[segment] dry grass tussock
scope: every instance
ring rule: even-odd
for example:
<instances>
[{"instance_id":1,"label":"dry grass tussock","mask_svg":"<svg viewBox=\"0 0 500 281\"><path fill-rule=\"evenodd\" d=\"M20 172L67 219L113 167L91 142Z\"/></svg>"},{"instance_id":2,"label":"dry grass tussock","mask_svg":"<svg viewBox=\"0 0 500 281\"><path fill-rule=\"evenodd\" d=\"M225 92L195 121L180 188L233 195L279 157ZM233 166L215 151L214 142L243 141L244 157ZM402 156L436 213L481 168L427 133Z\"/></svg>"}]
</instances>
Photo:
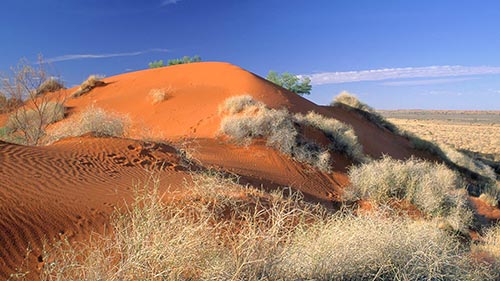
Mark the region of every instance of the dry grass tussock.
<instances>
[{"instance_id":1,"label":"dry grass tussock","mask_svg":"<svg viewBox=\"0 0 500 281\"><path fill-rule=\"evenodd\" d=\"M172 88L170 87L165 88L151 89L149 93L149 97L151 98L153 104L156 104L165 101L168 97L168 95L172 92Z\"/></svg>"},{"instance_id":2,"label":"dry grass tussock","mask_svg":"<svg viewBox=\"0 0 500 281\"><path fill-rule=\"evenodd\" d=\"M330 141L329 150L344 152L346 154L352 159L359 163L367 162L370 159L363 153L363 149L361 145L358 141L357 137L351 126L332 118L328 118L314 112L309 112L307 115L297 114L295 116L299 123L314 127L324 132L331 142Z\"/></svg>"},{"instance_id":3,"label":"dry grass tussock","mask_svg":"<svg viewBox=\"0 0 500 281\"><path fill-rule=\"evenodd\" d=\"M348 214L332 214L321 208L304 202L299 195L276 192L268 194L250 187L244 187L217 175L198 174L193 176L194 183L188 187L193 189L191 196L180 196L169 203L162 203L162 196L157 192L158 182L138 192L134 203L120 212L116 211L111 220L112 232L107 235L96 235L89 243L76 245L66 242L60 242L42 256L47 261L42 270L43 280L292 280L318 280L359 279L386 280L390 279L407 280L488 280L497 277L486 267L472 262L466 248L446 232L439 230L433 223L374 215L359 217Z\"/></svg>"},{"instance_id":4,"label":"dry grass tussock","mask_svg":"<svg viewBox=\"0 0 500 281\"><path fill-rule=\"evenodd\" d=\"M492 207L498 207L500 199L500 181L495 181L497 182L490 182L485 185L481 188L482 192L478 199L480 199L488 205Z\"/></svg>"},{"instance_id":5,"label":"dry grass tussock","mask_svg":"<svg viewBox=\"0 0 500 281\"><path fill-rule=\"evenodd\" d=\"M352 110L356 112L366 119L381 128L384 128L394 133L398 133L399 131L395 125L388 121L371 107L366 104L362 102L355 96L343 90L338 96L337 95L331 105L332 106L340 106L348 110Z\"/></svg>"},{"instance_id":6,"label":"dry grass tussock","mask_svg":"<svg viewBox=\"0 0 500 281\"><path fill-rule=\"evenodd\" d=\"M483 237L483 240L472 248L472 252L479 255L484 254L492 263L496 272L500 272L500 225L495 225L488 229Z\"/></svg>"},{"instance_id":7,"label":"dry grass tussock","mask_svg":"<svg viewBox=\"0 0 500 281\"><path fill-rule=\"evenodd\" d=\"M465 233L472 221L472 213L468 206L467 199L467 193L458 174L441 164L436 164L413 158L406 161L395 160L386 156L379 160L351 168L349 175L351 185L347 189L344 196L345 200L353 201L361 199L366 199L381 204L386 204L393 200L405 200L412 204L429 217L436 218L445 222L448 227Z\"/></svg>"},{"instance_id":8,"label":"dry grass tussock","mask_svg":"<svg viewBox=\"0 0 500 281\"><path fill-rule=\"evenodd\" d=\"M102 77L97 75L90 75L80 86L80 87L70 96L75 98L80 96L89 92L93 89L97 87L106 85L106 83L102 81L101 82Z\"/></svg>"},{"instance_id":9,"label":"dry grass tussock","mask_svg":"<svg viewBox=\"0 0 500 281\"><path fill-rule=\"evenodd\" d=\"M312 112L306 115L293 115L285 109L269 109L263 103L256 101L248 95L229 98L219 108L219 113L226 114L221 123L220 132L229 136L241 143L248 144L255 138L266 138L267 145L276 148L285 154L292 156L299 161L308 163L317 167L322 170L329 170L330 156L329 152L313 141L305 138L301 133L300 125L314 127L322 131L331 141L329 149L346 154L358 163L366 159L352 129L338 120L326 118Z\"/></svg>"},{"instance_id":10,"label":"dry grass tussock","mask_svg":"<svg viewBox=\"0 0 500 281\"><path fill-rule=\"evenodd\" d=\"M231 137L242 144L249 144L255 138L266 138L266 142L268 146L276 148L283 153L292 157L301 162L304 162L314 166L324 171L328 171L330 167L330 156L329 152L312 141L306 139L300 135L294 116L285 109L269 109L263 103L255 101L248 96L229 98L219 109L220 112L233 114L227 115L222 119L220 127L220 132Z\"/></svg>"},{"instance_id":11,"label":"dry grass tussock","mask_svg":"<svg viewBox=\"0 0 500 281\"><path fill-rule=\"evenodd\" d=\"M88 133L92 133L97 136L102 137L106 136L117 137L122 137L124 134L130 123L130 119L126 116L108 112L101 108L90 106L76 116L54 129L50 133L50 139L54 141L62 138L74 136L80 136Z\"/></svg>"},{"instance_id":12,"label":"dry grass tussock","mask_svg":"<svg viewBox=\"0 0 500 281\"><path fill-rule=\"evenodd\" d=\"M63 83L60 81L54 78L50 78L43 82L36 90L35 97L51 92L55 92L65 88Z\"/></svg>"}]
</instances>

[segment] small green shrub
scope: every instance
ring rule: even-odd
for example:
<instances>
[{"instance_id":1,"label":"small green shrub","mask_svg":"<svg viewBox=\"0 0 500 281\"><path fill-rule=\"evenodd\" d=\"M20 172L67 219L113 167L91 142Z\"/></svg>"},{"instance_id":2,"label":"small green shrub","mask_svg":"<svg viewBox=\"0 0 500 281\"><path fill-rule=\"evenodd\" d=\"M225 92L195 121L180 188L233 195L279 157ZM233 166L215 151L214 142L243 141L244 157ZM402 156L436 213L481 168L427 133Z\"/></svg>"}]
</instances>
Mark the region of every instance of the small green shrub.
<instances>
[{"instance_id":1,"label":"small green shrub","mask_svg":"<svg viewBox=\"0 0 500 281\"><path fill-rule=\"evenodd\" d=\"M186 64L190 63L201 62L202 60L200 56L196 55L192 57L186 56L183 57L178 59L174 59L168 60L168 66L182 64Z\"/></svg>"},{"instance_id":2,"label":"small green shrub","mask_svg":"<svg viewBox=\"0 0 500 281\"><path fill-rule=\"evenodd\" d=\"M291 74L287 72L280 74L274 71L270 71L267 76L266 79L274 83L275 84L284 88L299 95L305 95L310 93L312 89L311 82L310 78L306 77L301 77Z\"/></svg>"},{"instance_id":3,"label":"small green shrub","mask_svg":"<svg viewBox=\"0 0 500 281\"><path fill-rule=\"evenodd\" d=\"M163 67L166 66L163 61L164 60L157 60L159 61L154 61L149 63L148 65L150 69L155 68Z\"/></svg>"},{"instance_id":4,"label":"small green shrub","mask_svg":"<svg viewBox=\"0 0 500 281\"><path fill-rule=\"evenodd\" d=\"M431 217L443 218L454 229L464 231L470 224L472 220L472 214L468 207L466 193L463 183L456 173L442 164L436 164L412 158L405 161L395 160L384 155L383 159L351 168L349 172L349 177L351 184L347 189L344 195L344 199L352 201L360 199L367 199L380 204L386 204L393 200L405 200L414 205L420 210Z\"/></svg>"}]
</instances>

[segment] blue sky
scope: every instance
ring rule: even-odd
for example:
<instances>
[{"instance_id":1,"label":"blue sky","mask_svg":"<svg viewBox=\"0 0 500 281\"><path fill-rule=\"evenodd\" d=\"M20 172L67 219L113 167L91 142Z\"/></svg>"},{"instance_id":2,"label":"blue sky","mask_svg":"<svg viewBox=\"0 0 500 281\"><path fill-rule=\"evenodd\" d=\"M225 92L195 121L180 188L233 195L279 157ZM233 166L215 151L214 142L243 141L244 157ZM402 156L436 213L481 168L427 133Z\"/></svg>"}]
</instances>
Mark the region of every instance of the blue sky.
<instances>
[{"instance_id":1,"label":"blue sky","mask_svg":"<svg viewBox=\"0 0 500 281\"><path fill-rule=\"evenodd\" d=\"M225 1L193 0L151 0L147 1L117 0L83 0L79 1L57 0L2 0L0 12L0 70L7 70L23 56L34 61L38 53L42 53L69 86L78 84L90 74L112 75L146 68L149 61L160 59L166 60L187 55L200 55L204 61L227 61L264 77L271 70L310 76L313 81L313 92L308 98L317 103L328 104L342 89L357 94L361 99L376 108L383 109L419 108L424 109L477 109L500 110L500 1L365 1L303 0L289 1L267 0L258 1L236 0Z\"/></svg>"}]
</instances>

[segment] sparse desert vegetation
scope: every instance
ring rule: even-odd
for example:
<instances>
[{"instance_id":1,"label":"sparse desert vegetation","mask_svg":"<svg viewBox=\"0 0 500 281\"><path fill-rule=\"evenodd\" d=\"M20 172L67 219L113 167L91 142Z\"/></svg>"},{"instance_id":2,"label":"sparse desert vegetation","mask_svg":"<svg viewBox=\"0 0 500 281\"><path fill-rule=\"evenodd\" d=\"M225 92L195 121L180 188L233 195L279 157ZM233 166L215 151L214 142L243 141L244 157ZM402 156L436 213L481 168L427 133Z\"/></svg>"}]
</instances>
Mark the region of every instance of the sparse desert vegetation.
<instances>
[{"instance_id":1,"label":"sparse desert vegetation","mask_svg":"<svg viewBox=\"0 0 500 281\"><path fill-rule=\"evenodd\" d=\"M323 170L329 170L329 152L312 141L304 139L295 127L295 117L285 109L276 110L267 108L263 103L254 100L248 96L232 97L225 101L223 105L219 107L219 111L233 113L224 117L221 122L220 129L221 133L229 136L242 144L249 144L255 138L265 138L267 145L275 148L287 155L317 167Z\"/></svg>"},{"instance_id":2,"label":"sparse desert vegetation","mask_svg":"<svg viewBox=\"0 0 500 281\"><path fill-rule=\"evenodd\" d=\"M56 243L55 247L45 252L42 259L52 261L44 265L41 279L101 279L108 280L137 279L157 279L182 280L187 279L270 280L394 279L409 280L489 280L497 277L492 264L475 262L467 252L471 251L450 234L440 229L433 222L417 221L402 217L388 217L377 213L361 216L345 213L331 213L321 207L304 202L299 194L269 193L256 189L239 185L216 174L193 174L192 195L163 202L156 186L145 186L136 196L136 201L122 212L117 211L112 218L112 234L95 236L90 242L76 246L66 242ZM487 240L478 250L496 254L493 241ZM238 197L230 194L243 194ZM232 214L228 219L225 214Z\"/></svg>"},{"instance_id":3,"label":"sparse desert vegetation","mask_svg":"<svg viewBox=\"0 0 500 281\"><path fill-rule=\"evenodd\" d=\"M393 125L367 105L345 93L330 107L317 106L273 87L277 94L261 91L268 82L228 64L201 63L184 68L180 66L163 70L128 73L109 79L117 83L94 92L85 98L67 100L65 104L51 104L53 113L62 108L61 122L51 122L39 144L49 144L44 147L28 147L0 142L3 154L0 185L2 192L24 192L19 204L5 200L11 213L0 214L0 224L11 236L27 238L14 241L16 247L4 249L6 271L12 279L36 277L45 280L86 279L121 280L126 279L215 280L388 280L498 280L498 258L493 254L494 236L488 229L495 221L498 210L499 191L490 168L460 152L422 139ZM207 65L251 85L251 95L234 96L242 91L241 85L226 83L227 78L190 70L205 69ZM384 156L378 157L373 147L379 133L397 144L393 147L381 147ZM153 170L163 182L155 178L131 188L130 184ZM163 136L149 139L140 130L149 126ZM14 124L5 114L0 135ZM442 159L441 164L410 156L419 148L423 159ZM367 128L373 131L373 140L355 134ZM80 88L89 91L97 84L91 79ZM172 85L180 94L169 100L170 87L160 85ZM362 116L351 123L344 116ZM36 157L36 169L30 168L32 157ZM37 233L46 233L45 245ZM180 150L175 147L181 142L188 143ZM40 181L40 175L54 175ZM25 256L26 268L20 263ZM0 231L0 239L8 240Z\"/></svg>"},{"instance_id":4,"label":"sparse desert vegetation","mask_svg":"<svg viewBox=\"0 0 500 281\"><path fill-rule=\"evenodd\" d=\"M363 154L362 149L352 128L337 120L325 117L313 112L303 115L299 114L295 115L290 113L285 109L269 109L262 103L254 100L248 95L229 98L219 108L219 113L229 113L221 122L220 132L233 138L242 144L249 144L253 138L265 138L268 146L275 147L285 154L289 155L297 159L315 166L323 170L329 170L329 152L313 141L306 139L297 127L298 125L314 127L324 133L330 141L329 149L345 154L357 162L364 162L368 158Z\"/></svg>"},{"instance_id":5,"label":"sparse desert vegetation","mask_svg":"<svg viewBox=\"0 0 500 281\"><path fill-rule=\"evenodd\" d=\"M3 112L9 114L5 127L5 139L14 142L29 145L38 145L46 134L47 126L64 118L65 114L65 99L61 92L64 86L60 80L54 77L50 77L46 69L46 64L40 55L39 60L37 64L32 64L23 58L14 69L12 67L12 72L10 76L3 77L1 82L2 92L0 105Z\"/></svg>"}]
</instances>

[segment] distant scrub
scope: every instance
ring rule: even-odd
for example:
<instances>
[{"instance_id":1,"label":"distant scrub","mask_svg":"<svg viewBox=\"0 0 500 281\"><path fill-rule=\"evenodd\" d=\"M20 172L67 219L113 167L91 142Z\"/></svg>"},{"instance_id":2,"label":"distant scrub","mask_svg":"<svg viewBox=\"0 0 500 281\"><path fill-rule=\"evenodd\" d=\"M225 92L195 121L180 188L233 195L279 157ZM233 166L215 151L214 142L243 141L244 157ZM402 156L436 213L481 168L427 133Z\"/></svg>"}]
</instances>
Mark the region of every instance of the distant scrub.
<instances>
[{"instance_id":1,"label":"distant scrub","mask_svg":"<svg viewBox=\"0 0 500 281\"><path fill-rule=\"evenodd\" d=\"M344 91L336 97L331 106L340 106L349 110L353 110L368 120L381 128L385 128L397 135L407 138L415 149L427 152L438 157L451 168L460 170L461 173L466 173L469 178L471 176L468 173L472 172L484 178L482 179L483 185L496 180L496 175L492 168L479 161L473 159L465 154L458 151L446 145L437 144L423 139L409 132L400 129L395 125L388 121L381 115L372 108L358 100L355 96Z\"/></svg>"},{"instance_id":2,"label":"distant scrub","mask_svg":"<svg viewBox=\"0 0 500 281\"><path fill-rule=\"evenodd\" d=\"M52 261L43 265L41 272L41 279L60 280L120 280L125 279L142 280L339 280L493 280L499 276L487 265L474 262L467 248L452 236L436 227L434 223L425 221L412 221L406 218L389 217L378 214L355 216L347 212L333 214L323 208L305 203L300 194L275 192L267 194L255 188L242 186L216 175L195 175L192 183L187 183L186 188L193 191L192 195L182 196L165 205L162 200L162 195L158 193L158 181L153 188L146 186L136 194L136 201L121 212L117 210L111 219L112 230L106 236L96 235L87 243L76 246L64 241L51 247L46 247L42 255L44 260ZM494 247L480 250L494 252Z\"/></svg>"},{"instance_id":3,"label":"distant scrub","mask_svg":"<svg viewBox=\"0 0 500 281\"><path fill-rule=\"evenodd\" d=\"M347 189L344 195L344 199L353 201L360 199L366 199L381 204L385 204L395 200L404 200L412 204L424 213L432 217L444 219L449 226L456 230L464 231L470 224L472 220L472 214L468 207L465 187L458 175L444 165L432 163L412 158L406 161L395 160L386 156L379 160L352 168L349 172L349 177L351 184Z\"/></svg>"},{"instance_id":4,"label":"distant scrub","mask_svg":"<svg viewBox=\"0 0 500 281\"><path fill-rule=\"evenodd\" d=\"M124 116L107 112L105 110L91 106L86 109L75 117L62 124L51 132L51 139L54 140L72 136L80 136L88 133L92 133L96 136L101 137L111 136L112 137L122 137L130 122L128 118Z\"/></svg>"},{"instance_id":5,"label":"distant scrub","mask_svg":"<svg viewBox=\"0 0 500 281\"><path fill-rule=\"evenodd\" d=\"M94 88L106 85L106 83L100 80L103 78L97 75L90 75L79 87L71 96L75 98L80 96L91 91Z\"/></svg>"}]
</instances>

